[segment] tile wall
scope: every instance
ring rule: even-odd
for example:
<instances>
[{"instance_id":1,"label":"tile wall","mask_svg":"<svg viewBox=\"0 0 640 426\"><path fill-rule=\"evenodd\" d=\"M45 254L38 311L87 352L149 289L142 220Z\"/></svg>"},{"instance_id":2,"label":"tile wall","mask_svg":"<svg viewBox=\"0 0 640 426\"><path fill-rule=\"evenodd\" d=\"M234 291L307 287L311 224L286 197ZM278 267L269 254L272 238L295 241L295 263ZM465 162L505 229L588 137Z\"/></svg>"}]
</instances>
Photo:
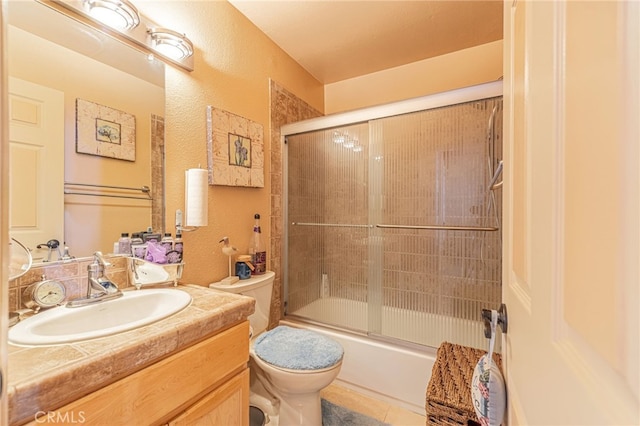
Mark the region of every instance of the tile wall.
<instances>
[{"instance_id":1,"label":"tile wall","mask_svg":"<svg viewBox=\"0 0 640 426\"><path fill-rule=\"evenodd\" d=\"M164 128L165 126L164 117L153 114L151 116L151 180L153 201L152 202L152 228L155 230L165 230L165 218L164 199L165 189L164 185L165 177L165 145Z\"/></svg>"}]
</instances>

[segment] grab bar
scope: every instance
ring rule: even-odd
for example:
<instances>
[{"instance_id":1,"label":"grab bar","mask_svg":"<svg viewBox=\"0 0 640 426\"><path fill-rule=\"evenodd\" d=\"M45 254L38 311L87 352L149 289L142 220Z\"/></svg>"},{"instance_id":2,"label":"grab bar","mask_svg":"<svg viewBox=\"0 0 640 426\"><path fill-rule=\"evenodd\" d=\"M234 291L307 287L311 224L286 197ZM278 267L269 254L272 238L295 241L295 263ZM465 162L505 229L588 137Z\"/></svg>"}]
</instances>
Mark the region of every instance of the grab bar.
<instances>
[{"instance_id":1,"label":"grab bar","mask_svg":"<svg viewBox=\"0 0 640 426\"><path fill-rule=\"evenodd\" d=\"M441 230L464 231L497 231L500 229L496 227L475 227L457 226L435 225L397 225L379 224L374 225L378 228L403 229L410 229L433 230Z\"/></svg>"},{"instance_id":2,"label":"grab bar","mask_svg":"<svg viewBox=\"0 0 640 426\"><path fill-rule=\"evenodd\" d=\"M348 224L314 223L294 222L290 223L295 226L313 226L334 227L338 227L361 228L372 228L373 226L374 225L370 225L366 224L367 225L359 224Z\"/></svg>"},{"instance_id":3,"label":"grab bar","mask_svg":"<svg viewBox=\"0 0 640 426\"><path fill-rule=\"evenodd\" d=\"M107 185L88 184L65 182L64 186L71 186L95 188L100 188L121 190L139 192L146 194L146 197L142 196L138 196L109 194L104 194L85 192L80 192L72 190L64 189L64 194L74 195L93 196L120 198L144 200L153 200L153 199L150 193L150 188L146 185L138 188L134 187L113 186Z\"/></svg>"},{"instance_id":4,"label":"grab bar","mask_svg":"<svg viewBox=\"0 0 640 426\"><path fill-rule=\"evenodd\" d=\"M374 228L372 227L391 229L409 229L432 230L441 230L464 231L498 231L499 227L475 227L457 226L435 225L401 225L379 224L374 225L364 224L342 224L320 223L311 223L293 222L290 224L297 226L313 226L336 227L367 228Z\"/></svg>"}]
</instances>

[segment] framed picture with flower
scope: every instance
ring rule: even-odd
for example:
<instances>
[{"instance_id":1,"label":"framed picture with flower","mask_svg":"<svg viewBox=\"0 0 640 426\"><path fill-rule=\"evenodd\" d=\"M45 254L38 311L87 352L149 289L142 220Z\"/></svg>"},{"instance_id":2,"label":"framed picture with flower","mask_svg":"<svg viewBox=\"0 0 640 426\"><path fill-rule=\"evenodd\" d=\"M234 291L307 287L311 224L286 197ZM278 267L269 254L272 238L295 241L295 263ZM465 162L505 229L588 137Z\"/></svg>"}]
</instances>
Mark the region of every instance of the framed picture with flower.
<instances>
[{"instance_id":1,"label":"framed picture with flower","mask_svg":"<svg viewBox=\"0 0 640 426\"><path fill-rule=\"evenodd\" d=\"M76 152L129 161L135 161L136 149L136 121L134 115L106 106L78 98L76 102Z\"/></svg>"},{"instance_id":2,"label":"framed picture with flower","mask_svg":"<svg viewBox=\"0 0 640 426\"><path fill-rule=\"evenodd\" d=\"M208 180L210 185L240 186L251 187L264 187L264 145L263 126L256 122L224 110L209 106L207 106L207 138Z\"/></svg>"}]
</instances>

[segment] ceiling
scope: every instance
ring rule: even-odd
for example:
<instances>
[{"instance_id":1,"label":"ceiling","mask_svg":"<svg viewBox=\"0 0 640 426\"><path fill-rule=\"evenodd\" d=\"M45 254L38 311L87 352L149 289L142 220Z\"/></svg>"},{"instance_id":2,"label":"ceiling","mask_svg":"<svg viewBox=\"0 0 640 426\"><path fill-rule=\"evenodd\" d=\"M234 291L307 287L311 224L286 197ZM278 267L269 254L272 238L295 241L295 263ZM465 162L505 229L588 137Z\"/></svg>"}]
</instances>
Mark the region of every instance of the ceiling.
<instances>
[{"instance_id":1,"label":"ceiling","mask_svg":"<svg viewBox=\"0 0 640 426\"><path fill-rule=\"evenodd\" d=\"M486 1L482 0L416 0L412 1L396 0L279 0L228 0L233 5L296 61L323 84L331 83L395 67L502 39L503 1L499 0Z\"/></svg>"}]
</instances>

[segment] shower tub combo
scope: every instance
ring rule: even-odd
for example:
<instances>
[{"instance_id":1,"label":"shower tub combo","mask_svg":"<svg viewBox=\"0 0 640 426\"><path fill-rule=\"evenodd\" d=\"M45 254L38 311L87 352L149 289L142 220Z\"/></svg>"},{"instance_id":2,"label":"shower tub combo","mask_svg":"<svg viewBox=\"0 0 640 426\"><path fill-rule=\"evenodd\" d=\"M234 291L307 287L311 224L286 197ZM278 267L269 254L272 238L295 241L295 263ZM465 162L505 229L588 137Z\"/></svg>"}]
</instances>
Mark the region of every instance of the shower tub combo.
<instances>
[{"instance_id":1,"label":"shower tub combo","mask_svg":"<svg viewBox=\"0 0 640 426\"><path fill-rule=\"evenodd\" d=\"M282 323L311 328L338 340L345 349L345 358L338 380L343 385L424 415L425 392L438 346L444 341L487 349L480 313L483 308L501 305L500 182L502 143L502 83L496 82L376 107L294 123L282 127L285 159L285 244L283 248L284 267L285 315Z\"/></svg>"}]
</instances>

